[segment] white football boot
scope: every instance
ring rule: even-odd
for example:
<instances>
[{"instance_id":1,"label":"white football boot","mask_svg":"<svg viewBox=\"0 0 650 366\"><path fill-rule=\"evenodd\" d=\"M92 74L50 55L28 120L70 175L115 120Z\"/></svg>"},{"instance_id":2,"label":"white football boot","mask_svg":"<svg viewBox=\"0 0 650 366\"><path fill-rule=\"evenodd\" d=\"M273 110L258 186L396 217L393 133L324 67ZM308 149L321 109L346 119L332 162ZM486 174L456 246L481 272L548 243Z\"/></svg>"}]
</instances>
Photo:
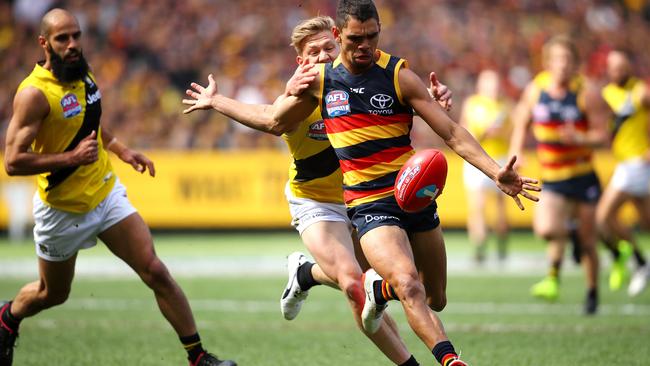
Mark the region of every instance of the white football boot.
<instances>
[{"instance_id":1,"label":"white football boot","mask_svg":"<svg viewBox=\"0 0 650 366\"><path fill-rule=\"evenodd\" d=\"M373 269L369 269L363 276L365 295L365 300L361 316L364 329L370 334L376 333L380 326L384 311L389 304L379 305L376 303L374 285L375 281L383 281L382 277Z\"/></svg>"},{"instance_id":2,"label":"white football boot","mask_svg":"<svg viewBox=\"0 0 650 366\"><path fill-rule=\"evenodd\" d=\"M300 311L303 303L308 295L308 291L301 290L297 278L297 269L303 264L309 261L303 253L295 252L290 254L287 258L288 281L280 301L281 311L285 319L290 320L294 319Z\"/></svg>"},{"instance_id":3,"label":"white football boot","mask_svg":"<svg viewBox=\"0 0 650 366\"><path fill-rule=\"evenodd\" d=\"M650 265L646 264L636 270L633 274L628 288L628 292L629 296L636 296L644 290L647 285L648 279L650 276Z\"/></svg>"}]
</instances>

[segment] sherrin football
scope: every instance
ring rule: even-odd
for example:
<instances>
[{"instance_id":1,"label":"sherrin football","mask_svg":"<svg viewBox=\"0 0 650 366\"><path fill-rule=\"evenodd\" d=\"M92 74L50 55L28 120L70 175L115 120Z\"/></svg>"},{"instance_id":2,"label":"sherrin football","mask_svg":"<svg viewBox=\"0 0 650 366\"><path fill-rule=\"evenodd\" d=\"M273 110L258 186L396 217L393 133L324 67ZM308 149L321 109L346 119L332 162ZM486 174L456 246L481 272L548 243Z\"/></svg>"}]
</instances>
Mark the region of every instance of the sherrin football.
<instances>
[{"instance_id":1,"label":"sherrin football","mask_svg":"<svg viewBox=\"0 0 650 366\"><path fill-rule=\"evenodd\" d=\"M420 211L428 206L441 194L445 184L448 169L446 159L443 153L436 149L426 149L418 152L409 158L400 170L395 181L394 194L399 207L406 212L413 213Z\"/></svg>"}]
</instances>

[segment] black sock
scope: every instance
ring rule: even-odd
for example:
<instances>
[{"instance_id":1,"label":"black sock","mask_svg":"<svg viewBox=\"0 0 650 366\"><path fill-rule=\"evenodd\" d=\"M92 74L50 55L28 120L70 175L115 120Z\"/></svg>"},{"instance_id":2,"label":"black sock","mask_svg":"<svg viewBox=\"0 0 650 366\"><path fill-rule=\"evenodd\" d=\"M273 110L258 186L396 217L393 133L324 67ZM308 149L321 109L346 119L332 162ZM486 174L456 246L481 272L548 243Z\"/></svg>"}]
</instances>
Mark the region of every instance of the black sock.
<instances>
[{"instance_id":1,"label":"black sock","mask_svg":"<svg viewBox=\"0 0 650 366\"><path fill-rule=\"evenodd\" d=\"M450 341L443 341L436 344L432 350L432 353L436 359L442 366L447 366L444 364L455 357L457 358L457 354L453 346Z\"/></svg>"},{"instance_id":2,"label":"black sock","mask_svg":"<svg viewBox=\"0 0 650 366\"><path fill-rule=\"evenodd\" d=\"M10 301L5 307L3 307L4 311L2 311L1 318L2 321L10 330L14 332L18 331L19 326L20 322L23 319L20 319L11 314L10 308L11 308L12 301Z\"/></svg>"},{"instance_id":3,"label":"black sock","mask_svg":"<svg viewBox=\"0 0 650 366\"><path fill-rule=\"evenodd\" d=\"M551 267L549 272L549 276L553 277L559 280L559 276L561 268L561 261L555 261L551 263Z\"/></svg>"},{"instance_id":4,"label":"black sock","mask_svg":"<svg viewBox=\"0 0 650 366\"><path fill-rule=\"evenodd\" d=\"M387 303L387 299L384 298L382 291L382 287L383 281L378 281L373 282L374 295L376 304L382 306L383 305Z\"/></svg>"},{"instance_id":5,"label":"black sock","mask_svg":"<svg viewBox=\"0 0 650 366\"><path fill-rule=\"evenodd\" d=\"M611 240L607 239L602 239L602 240L606 247L610 252L615 262L620 256L620 252L618 249L618 245Z\"/></svg>"},{"instance_id":6,"label":"black sock","mask_svg":"<svg viewBox=\"0 0 650 366\"><path fill-rule=\"evenodd\" d=\"M587 292L587 297L593 299L597 299L598 297L598 293L597 288L589 288Z\"/></svg>"},{"instance_id":7,"label":"black sock","mask_svg":"<svg viewBox=\"0 0 650 366\"><path fill-rule=\"evenodd\" d=\"M420 366L420 365L414 357L412 354L411 357L403 363L398 366Z\"/></svg>"},{"instance_id":8,"label":"black sock","mask_svg":"<svg viewBox=\"0 0 650 366\"><path fill-rule=\"evenodd\" d=\"M188 336L184 337L180 337L180 340L188 354L188 358L192 363L196 362L197 358L206 350L203 349L199 334L195 332L195 334Z\"/></svg>"},{"instance_id":9,"label":"black sock","mask_svg":"<svg viewBox=\"0 0 650 366\"><path fill-rule=\"evenodd\" d=\"M641 251L637 249L634 249L634 255L639 267L645 266L646 264L646 260L643 255Z\"/></svg>"},{"instance_id":10,"label":"black sock","mask_svg":"<svg viewBox=\"0 0 650 366\"><path fill-rule=\"evenodd\" d=\"M311 270L314 264L310 262L306 262L299 267L298 266L297 273L297 280L301 290L306 291L310 289L310 288L319 284L313 277Z\"/></svg>"}]
</instances>

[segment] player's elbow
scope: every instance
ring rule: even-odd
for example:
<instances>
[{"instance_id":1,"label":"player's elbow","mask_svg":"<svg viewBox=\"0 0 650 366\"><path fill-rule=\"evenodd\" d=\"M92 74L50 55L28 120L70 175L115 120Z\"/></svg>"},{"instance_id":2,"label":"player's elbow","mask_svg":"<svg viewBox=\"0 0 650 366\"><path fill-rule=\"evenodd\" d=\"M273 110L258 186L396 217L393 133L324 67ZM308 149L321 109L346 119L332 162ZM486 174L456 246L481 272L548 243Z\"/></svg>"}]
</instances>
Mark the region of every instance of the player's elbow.
<instances>
[{"instance_id":1,"label":"player's elbow","mask_svg":"<svg viewBox=\"0 0 650 366\"><path fill-rule=\"evenodd\" d=\"M276 136L280 136L284 133L287 132L287 128L284 126L280 124L275 120L272 120L270 124L268 124L267 132Z\"/></svg>"}]
</instances>

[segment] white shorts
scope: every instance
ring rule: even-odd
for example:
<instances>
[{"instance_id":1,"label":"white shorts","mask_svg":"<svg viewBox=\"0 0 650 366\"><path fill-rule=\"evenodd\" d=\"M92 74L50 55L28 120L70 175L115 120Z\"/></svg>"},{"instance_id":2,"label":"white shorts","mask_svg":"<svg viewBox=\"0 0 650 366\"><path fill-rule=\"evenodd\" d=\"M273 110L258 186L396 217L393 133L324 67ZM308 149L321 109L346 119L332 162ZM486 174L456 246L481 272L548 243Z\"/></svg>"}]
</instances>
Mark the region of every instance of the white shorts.
<instances>
[{"instance_id":1,"label":"white shorts","mask_svg":"<svg viewBox=\"0 0 650 366\"><path fill-rule=\"evenodd\" d=\"M650 163L642 159L636 159L620 162L616 167L614 173L610 181L609 185L619 191L624 192L633 196L646 196L650 194Z\"/></svg>"},{"instance_id":2,"label":"white shorts","mask_svg":"<svg viewBox=\"0 0 650 366\"><path fill-rule=\"evenodd\" d=\"M464 184L467 189L472 191L485 190L499 191L499 190L494 181L487 176L481 171L469 163L465 161L463 167L463 172ZM502 166L506 159L498 159L497 162Z\"/></svg>"},{"instance_id":3,"label":"white shorts","mask_svg":"<svg viewBox=\"0 0 650 366\"><path fill-rule=\"evenodd\" d=\"M352 226L347 214L346 208L344 204L328 203L319 202L314 200L294 197L287 186L285 193L292 219L291 223L301 235L307 227L315 223L324 221L337 222L344 222L351 230Z\"/></svg>"},{"instance_id":4,"label":"white shorts","mask_svg":"<svg viewBox=\"0 0 650 366\"><path fill-rule=\"evenodd\" d=\"M73 213L59 210L46 205L41 199L38 192L33 197L33 212L35 224L34 229L34 238L37 256L48 261L63 261L71 257L81 249L89 248L96 245L98 235L137 211L127 199L125 187L117 179L110 194L91 211L83 214Z\"/></svg>"}]
</instances>

